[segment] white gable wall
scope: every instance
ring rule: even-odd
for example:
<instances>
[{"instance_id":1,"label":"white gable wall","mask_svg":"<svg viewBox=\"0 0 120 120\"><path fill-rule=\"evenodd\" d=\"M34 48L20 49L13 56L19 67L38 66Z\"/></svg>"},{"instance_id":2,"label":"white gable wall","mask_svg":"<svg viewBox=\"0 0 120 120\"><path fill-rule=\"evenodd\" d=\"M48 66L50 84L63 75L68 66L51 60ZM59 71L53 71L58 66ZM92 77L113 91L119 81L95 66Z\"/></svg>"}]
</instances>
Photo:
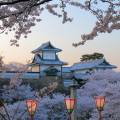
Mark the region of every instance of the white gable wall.
<instances>
[{"instance_id":1,"label":"white gable wall","mask_svg":"<svg viewBox=\"0 0 120 120\"><path fill-rule=\"evenodd\" d=\"M55 60L56 59L56 55L54 51L44 51L43 54L43 59L51 60Z\"/></svg>"},{"instance_id":2,"label":"white gable wall","mask_svg":"<svg viewBox=\"0 0 120 120\"><path fill-rule=\"evenodd\" d=\"M77 74L86 74L88 72L94 72L98 70L95 68L88 69L90 68L86 69L74 70L74 73Z\"/></svg>"},{"instance_id":3,"label":"white gable wall","mask_svg":"<svg viewBox=\"0 0 120 120\"><path fill-rule=\"evenodd\" d=\"M77 74L81 73L85 74L88 70L89 69L86 69L82 70L76 70L73 72Z\"/></svg>"},{"instance_id":4,"label":"white gable wall","mask_svg":"<svg viewBox=\"0 0 120 120\"><path fill-rule=\"evenodd\" d=\"M32 72L39 72L39 66L37 65L33 66L32 67Z\"/></svg>"}]
</instances>

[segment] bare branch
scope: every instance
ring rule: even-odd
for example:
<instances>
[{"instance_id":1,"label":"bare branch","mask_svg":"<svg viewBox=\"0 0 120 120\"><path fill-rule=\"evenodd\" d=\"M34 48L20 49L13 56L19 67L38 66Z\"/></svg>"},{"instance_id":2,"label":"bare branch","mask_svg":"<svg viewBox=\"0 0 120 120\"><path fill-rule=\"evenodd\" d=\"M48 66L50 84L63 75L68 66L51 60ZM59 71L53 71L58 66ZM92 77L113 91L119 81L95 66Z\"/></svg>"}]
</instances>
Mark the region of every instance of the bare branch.
<instances>
[{"instance_id":1,"label":"bare branch","mask_svg":"<svg viewBox=\"0 0 120 120\"><path fill-rule=\"evenodd\" d=\"M117 3L113 3L112 1L108 0L100 0L103 2L108 3L114 6L119 6L120 5L120 1Z\"/></svg>"},{"instance_id":2,"label":"bare branch","mask_svg":"<svg viewBox=\"0 0 120 120\"><path fill-rule=\"evenodd\" d=\"M6 1L2 0L4 1L0 1L0 6L5 5L11 5L23 2L28 2L32 0L14 0L8 1L10 0Z\"/></svg>"}]
</instances>

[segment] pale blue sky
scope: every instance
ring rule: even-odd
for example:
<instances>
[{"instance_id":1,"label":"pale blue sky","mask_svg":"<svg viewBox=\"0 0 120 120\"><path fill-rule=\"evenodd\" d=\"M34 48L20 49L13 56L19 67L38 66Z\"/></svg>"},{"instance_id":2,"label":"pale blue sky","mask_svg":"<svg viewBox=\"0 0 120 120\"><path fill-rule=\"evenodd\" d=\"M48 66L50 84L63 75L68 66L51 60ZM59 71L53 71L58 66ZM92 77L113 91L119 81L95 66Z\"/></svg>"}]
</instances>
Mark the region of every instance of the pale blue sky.
<instances>
[{"instance_id":1,"label":"pale blue sky","mask_svg":"<svg viewBox=\"0 0 120 120\"><path fill-rule=\"evenodd\" d=\"M68 62L70 65L80 60L81 55L86 54L90 54L95 52L99 52L104 54L106 59L112 64L117 65L119 68L117 69L120 69L120 60L119 48L120 40L118 40L120 35L120 31L113 31L113 33L109 34L101 34L92 41L88 41L84 46L80 46L76 48L72 47L72 43L75 42L79 41L80 39L81 34L84 33L90 32L90 31L94 25L95 21L95 18L90 15L86 12L78 13L82 11L80 11L76 9L74 9L72 13L69 9L69 11L71 15L69 15L74 17L74 19L72 23L67 23L63 25L62 22L61 18L57 18L57 17L47 13L43 14L42 17L43 21L39 23L32 29L32 33L29 35L27 39L21 38L20 42L20 47L18 47L10 46L9 39L12 38L12 35L0 35L0 55L1 53L3 57L4 55L4 61L7 63L15 61L17 62L26 63L26 61L31 59L33 56L31 53L31 51L39 46L43 43L49 41L55 46L64 50L60 53L59 57L60 55L61 60Z\"/></svg>"}]
</instances>

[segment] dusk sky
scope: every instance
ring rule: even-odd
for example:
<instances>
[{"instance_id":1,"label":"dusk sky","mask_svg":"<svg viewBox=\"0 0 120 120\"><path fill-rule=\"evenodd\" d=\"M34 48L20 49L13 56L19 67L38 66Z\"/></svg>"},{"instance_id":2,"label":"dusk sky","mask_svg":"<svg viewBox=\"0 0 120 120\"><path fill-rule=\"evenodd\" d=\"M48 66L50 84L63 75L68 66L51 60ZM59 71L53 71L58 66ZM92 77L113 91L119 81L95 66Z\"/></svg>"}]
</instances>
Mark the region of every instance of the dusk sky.
<instances>
[{"instance_id":1,"label":"dusk sky","mask_svg":"<svg viewBox=\"0 0 120 120\"><path fill-rule=\"evenodd\" d=\"M33 28L32 29L32 33L28 35L28 38L26 39L22 37L19 42L20 46L21 47L10 46L9 40L12 38L12 34L8 35L4 35L0 34L0 54L5 57L4 58L5 63L13 62L26 63L26 61L30 60L33 58L33 54L31 54L31 51L35 49L41 45L43 43L49 41L55 46L63 50L60 54L60 59L67 62L71 65L76 62L80 61L80 59L81 55L86 54L91 54L95 52L99 52L104 54L107 61L111 63L112 64L117 65L119 71L120 69L120 59L119 48L120 42L119 38L120 34L120 31L114 31L110 34L106 33L105 34L101 34L93 40L92 41L88 41L84 46L80 46L76 48L75 49L72 45L73 42L79 42L81 34L88 33L91 31L95 23L96 19L91 15L87 12L82 12L77 9L75 9L71 12L69 9L70 16L74 18L73 22L64 24L62 24L62 19L52 15L46 12L42 14L41 19L42 17L42 21L39 23Z\"/></svg>"}]
</instances>

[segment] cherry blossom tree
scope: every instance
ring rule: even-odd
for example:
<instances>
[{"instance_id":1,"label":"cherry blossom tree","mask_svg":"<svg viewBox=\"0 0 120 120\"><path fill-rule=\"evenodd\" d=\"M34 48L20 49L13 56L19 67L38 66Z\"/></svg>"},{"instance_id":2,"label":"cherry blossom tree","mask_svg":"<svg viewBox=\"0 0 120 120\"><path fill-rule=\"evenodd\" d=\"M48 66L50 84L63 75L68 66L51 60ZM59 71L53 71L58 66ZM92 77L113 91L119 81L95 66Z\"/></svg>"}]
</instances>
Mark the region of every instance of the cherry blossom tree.
<instances>
[{"instance_id":1,"label":"cherry blossom tree","mask_svg":"<svg viewBox=\"0 0 120 120\"><path fill-rule=\"evenodd\" d=\"M52 14L58 17L62 18L62 22L63 24L67 22L72 22L73 19L68 16L67 7L74 6L74 7L78 7L78 9L82 9L86 11L88 11L95 16L96 16L97 20L94 26L94 27L90 33L81 35L82 41L81 41L77 43L73 43L74 46L83 45L87 40L91 40L95 38L99 33L110 33L114 30L119 30L120 28L120 0L78 0L80 1L74 0L59 0L55 1L51 0L0 0L0 32L3 33L8 34L8 32L14 31L14 39L10 40L12 46L13 45L19 46L18 41L22 35L26 38L29 33L31 33L31 27L35 26L38 21L39 23L42 19L40 15L46 9Z\"/></svg>"}]
</instances>

